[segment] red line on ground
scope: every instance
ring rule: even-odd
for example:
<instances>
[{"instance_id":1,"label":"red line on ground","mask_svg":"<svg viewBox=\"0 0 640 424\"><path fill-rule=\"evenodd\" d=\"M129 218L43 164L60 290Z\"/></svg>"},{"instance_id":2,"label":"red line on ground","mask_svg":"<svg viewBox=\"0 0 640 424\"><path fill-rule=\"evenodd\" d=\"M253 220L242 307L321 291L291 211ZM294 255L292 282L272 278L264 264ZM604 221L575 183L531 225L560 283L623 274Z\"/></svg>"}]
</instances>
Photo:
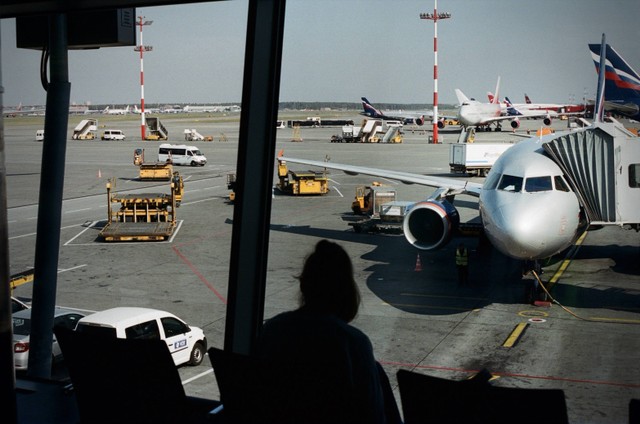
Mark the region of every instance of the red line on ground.
<instances>
[{"instance_id":1,"label":"red line on ground","mask_svg":"<svg viewBox=\"0 0 640 424\"><path fill-rule=\"evenodd\" d=\"M584 383L600 385L605 385L629 388L640 388L640 384L636 384L594 380L569 378L564 377L544 376L540 376L524 374L508 373L497 372L489 370L493 376L533 379L538 379L556 381L561 381L577 383ZM477 373L480 370L472 370L452 367L448 367L427 365L421 365L402 363L390 361L378 361L384 365L389 365L405 367L413 369L429 369L445 371L452 371L473 374Z\"/></svg>"},{"instance_id":2,"label":"red line on ground","mask_svg":"<svg viewBox=\"0 0 640 424\"><path fill-rule=\"evenodd\" d=\"M190 261L182 253L176 246L172 247L172 248L177 255L196 275L222 302L225 305L227 305L227 299L208 281Z\"/></svg>"}]
</instances>

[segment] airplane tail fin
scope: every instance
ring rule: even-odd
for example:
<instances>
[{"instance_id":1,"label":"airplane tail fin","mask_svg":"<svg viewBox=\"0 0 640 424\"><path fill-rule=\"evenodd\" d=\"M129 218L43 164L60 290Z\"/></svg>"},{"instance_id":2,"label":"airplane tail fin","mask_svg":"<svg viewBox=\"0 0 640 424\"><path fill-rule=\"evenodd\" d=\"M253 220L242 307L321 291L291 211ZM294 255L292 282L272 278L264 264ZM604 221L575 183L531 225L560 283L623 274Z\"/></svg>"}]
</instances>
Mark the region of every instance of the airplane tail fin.
<instances>
[{"instance_id":1,"label":"airplane tail fin","mask_svg":"<svg viewBox=\"0 0 640 424\"><path fill-rule=\"evenodd\" d=\"M366 97L361 97L362 104L364 112L363 113L364 115L372 117L378 117L382 115L382 113L378 110L368 101Z\"/></svg>"},{"instance_id":2,"label":"airplane tail fin","mask_svg":"<svg viewBox=\"0 0 640 424\"><path fill-rule=\"evenodd\" d=\"M531 104L532 103L528 95L525 93L524 95L525 99L525 103L527 104Z\"/></svg>"},{"instance_id":3,"label":"airplane tail fin","mask_svg":"<svg viewBox=\"0 0 640 424\"><path fill-rule=\"evenodd\" d=\"M464 103L469 103L470 101L468 97L460 90L459 89L455 89L456 96L458 100L459 105L461 105Z\"/></svg>"},{"instance_id":4,"label":"airplane tail fin","mask_svg":"<svg viewBox=\"0 0 640 424\"><path fill-rule=\"evenodd\" d=\"M631 116L638 116L640 108L639 102L640 96L640 76L611 46L606 44L604 34L602 44L588 44L598 75L603 75L603 82L602 87L598 86L599 89L598 94L602 89L603 97L606 97L608 103L615 103L623 114ZM604 68L604 72L599 71Z\"/></svg>"},{"instance_id":5,"label":"airplane tail fin","mask_svg":"<svg viewBox=\"0 0 640 424\"><path fill-rule=\"evenodd\" d=\"M499 100L499 92L500 80L500 76L498 76L497 84L496 86L495 95L493 101L490 102L497 105L499 103L498 98Z\"/></svg>"},{"instance_id":6,"label":"airplane tail fin","mask_svg":"<svg viewBox=\"0 0 640 424\"><path fill-rule=\"evenodd\" d=\"M505 101L506 105L510 107L511 105L512 107L512 104L510 100L509 101L508 97L505 97Z\"/></svg>"},{"instance_id":7,"label":"airplane tail fin","mask_svg":"<svg viewBox=\"0 0 640 424\"><path fill-rule=\"evenodd\" d=\"M490 103L493 103L494 97L493 93L491 92L487 92L488 99Z\"/></svg>"}]
</instances>

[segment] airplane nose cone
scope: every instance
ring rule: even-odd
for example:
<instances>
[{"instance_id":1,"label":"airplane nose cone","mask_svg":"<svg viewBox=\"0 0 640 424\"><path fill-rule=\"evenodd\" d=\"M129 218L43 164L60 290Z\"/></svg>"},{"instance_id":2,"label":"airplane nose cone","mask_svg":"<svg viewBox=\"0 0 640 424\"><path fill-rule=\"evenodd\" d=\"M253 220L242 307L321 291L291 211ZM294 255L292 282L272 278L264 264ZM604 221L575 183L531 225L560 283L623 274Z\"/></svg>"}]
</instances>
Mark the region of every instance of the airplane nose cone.
<instances>
[{"instance_id":1,"label":"airplane nose cone","mask_svg":"<svg viewBox=\"0 0 640 424\"><path fill-rule=\"evenodd\" d=\"M543 206L530 200L530 201L506 205L494 209L490 217L485 217L487 235L491 241L500 251L516 259L525 259L529 260L547 258L561 251L570 246L575 234L577 219L569 219L565 209Z\"/></svg>"}]
</instances>

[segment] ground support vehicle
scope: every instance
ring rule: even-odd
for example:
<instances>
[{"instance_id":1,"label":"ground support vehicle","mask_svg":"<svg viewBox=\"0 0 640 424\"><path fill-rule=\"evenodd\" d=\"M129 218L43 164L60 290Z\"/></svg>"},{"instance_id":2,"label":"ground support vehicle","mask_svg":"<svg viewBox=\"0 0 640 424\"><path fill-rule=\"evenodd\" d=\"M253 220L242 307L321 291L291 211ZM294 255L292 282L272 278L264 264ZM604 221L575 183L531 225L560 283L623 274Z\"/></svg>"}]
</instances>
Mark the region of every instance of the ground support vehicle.
<instances>
[{"instance_id":1,"label":"ground support vehicle","mask_svg":"<svg viewBox=\"0 0 640 424\"><path fill-rule=\"evenodd\" d=\"M451 172L460 173L474 174L478 176L486 176L489 171L499 156L510 147L514 145L510 143L458 143L450 145L449 163Z\"/></svg>"},{"instance_id":2,"label":"ground support vehicle","mask_svg":"<svg viewBox=\"0 0 640 424\"><path fill-rule=\"evenodd\" d=\"M328 179L325 173L321 172L307 171L300 172L287 170L286 161L278 159L278 173L279 181L276 186L281 192L293 195L321 195L325 194L329 191L328 186Z\"/></svg>"},{"instance_id":3,"label":"ground support vehicle","mask_svg":"<svg viewBox=\"0 0 640 424\"><path fill-rule=\"evenodd\" d=\"M160 119L156 117L146 117L145 120L146 127L145 140L168 140L168 131L165 126L161 123Z\"/></svg>"},{"instance_id":4,"label":"ground support vehicle","mask_svg":"<svg viewBox=\"0 0 640 424\"><path fill-rule=\"evenodd\" d=\"M230 173L228 174L227 175L227 186L229 190L231 190L228 197L230 203L233 203L235 199L236 178L236 173Z\"/></svg>"},{"instance_id":5,"label":"ground support vehicle","mask_svg":"<svg viewBox=\"0 0 640 424\"><path fill-rule=\"evenodd\" d=\"M184 132L185 141L204 141L205 137L199 133L196 129L184 129L183 134Z\"/></svg>"},{"instance_id":6,"label":"ground support vehicle","mask_svg":"<svg viewBox=\"0 0 640 424\"><path fill-rule=\"evenodd\" d=\"M91 314L79 320L75 331L86 333L122 339L159 339L165 341L176 366L187 363L194 366L202 363L207 349L207 340L201 328L188 326L183 320L168 312L154 309L135 307L117 307Z\"/></svg>"},{"instance_id":7,"label":"ground support vehicle","mask_svg":"<svg viewBox=\"0 0 640 424\"><path fill-rule=\"evenodd\" d=\"M92 140L96 138L97 128L97 119L84 119L75 127L72 135L72 139L77 140Z\"/></svg>"},{"instance_id":8,"label":"ground support vehicle","mask_svg":"<svg viewBox=\"0 0 640 424\"><path fill-rule=\"evenodd\" d=\"M171 194L157 193L123 194L111 193L113 181L107 182L108 212L107 223L100 232L101 238L105 241L160 241L165 240L171 236L176 226L176 210L181 201L184 188L182 177L176 171L171 180ZM113 206L114 203L120 203L119 208Z\"/></svg>"},{"instance_id":9,"label":"ground support vehicle","mask_svg":"<svg viewBox=\"0 0 640 424\"><path fill-rule=\"evenodd\" d=\"M111 140L122 141L126 139L126 137L124 133L120 130L105 130L101 136L101 140Z\"/></svg>"},{"instance_id":10,"label":"ground support vehicle","mask_svg":"<svg viewBox=\"0 0 640 424\"><path fill-rule=\"evenodd\" d=\"M161 180L170 181L174 173L172 163L168 162L145 162L144 155L144 149L134 149L133 160L134 165L139 167L139 180Z\"/></svg>"},{"instance_id":11,"label":"ground support vehicle","mask_svg":"<svg viewBox=\"0 0 640 424\"><path fill-rule=\"evenodd\" d=\"M356 188L356 195L351 207L354 215L361 215L366 217L349 223L353 228L355 232L373 232L392 233L397 234L402 233L402 221L407 209L413 202L399 201L396 200L396 190L387 188L382 186L375 181L371 186L360 186Z\"/></svg>"}]
</instances>

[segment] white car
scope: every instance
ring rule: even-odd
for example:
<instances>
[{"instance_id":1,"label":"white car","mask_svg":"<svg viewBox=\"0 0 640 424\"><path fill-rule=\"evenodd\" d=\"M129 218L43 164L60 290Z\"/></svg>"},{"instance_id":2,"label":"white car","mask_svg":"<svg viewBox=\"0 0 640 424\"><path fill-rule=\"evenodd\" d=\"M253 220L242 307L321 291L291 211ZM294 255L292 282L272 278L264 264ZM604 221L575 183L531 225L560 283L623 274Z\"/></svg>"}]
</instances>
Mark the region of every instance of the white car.
<instances>
[{"instance_id":1,"label":"white car","mask_svg":"<svg viewBox=\"0 0 640 424\"><path fill-rule=\"evenodd\" d=\"M12 314L14 355L14 364L16 370L28 370L28 360L30 347L31 317L32 308L26 308ZM54 311L54 327L60 326L71 329L75 328L77 323L85 314L71 309L56 307ZM54 334L52 348L52 360L55 362L62 358L61 351Z\"/></svg>"},{"instance_id":2,"label":"white car","mask_svg":"<svg viewBox=\"0 0 640 424\"><path fill-rule=\"evenodd\" d=\"M187 363L191 365L198 365L203 361L207 346L207 341L202 329L190 326L176 316L168 312L154 309L135 307L116 307L88 315L80 320L75 331L97 334L102 334L106 337L115 337L125 339L160 339L165 340L176 366Z\"/></svg>"}]
</instances>

